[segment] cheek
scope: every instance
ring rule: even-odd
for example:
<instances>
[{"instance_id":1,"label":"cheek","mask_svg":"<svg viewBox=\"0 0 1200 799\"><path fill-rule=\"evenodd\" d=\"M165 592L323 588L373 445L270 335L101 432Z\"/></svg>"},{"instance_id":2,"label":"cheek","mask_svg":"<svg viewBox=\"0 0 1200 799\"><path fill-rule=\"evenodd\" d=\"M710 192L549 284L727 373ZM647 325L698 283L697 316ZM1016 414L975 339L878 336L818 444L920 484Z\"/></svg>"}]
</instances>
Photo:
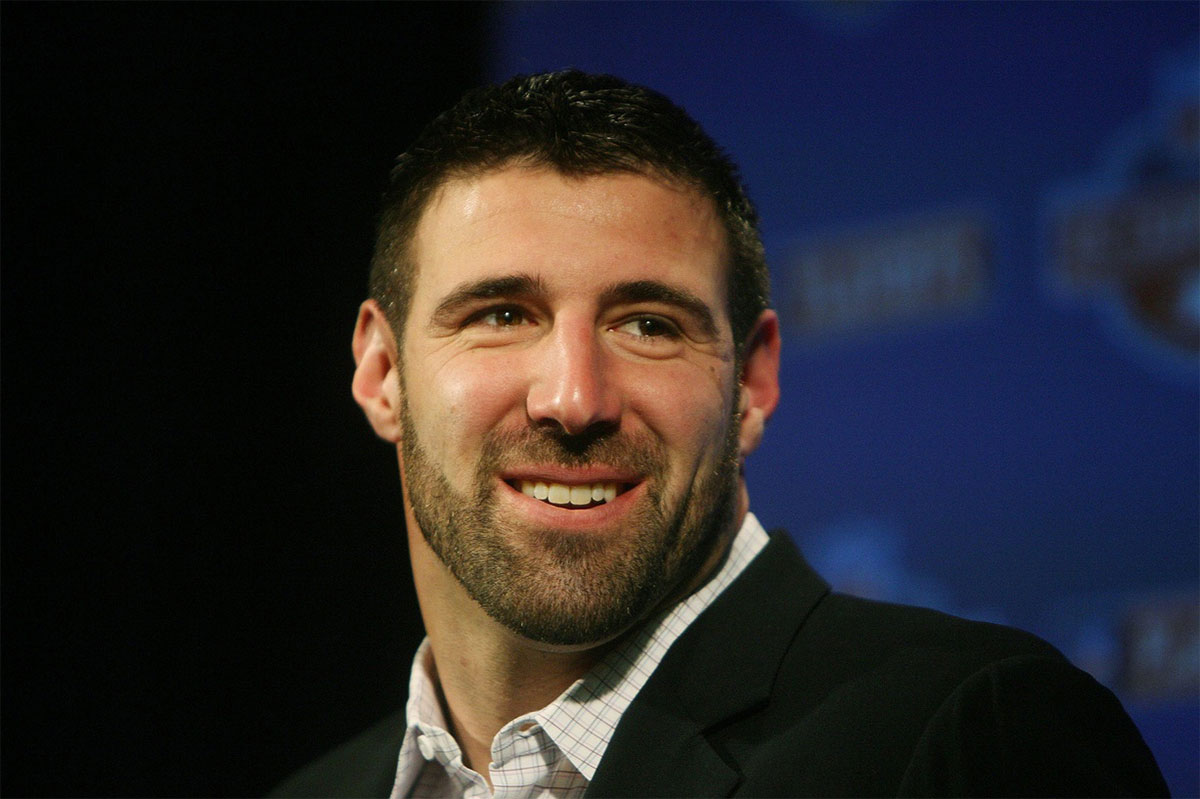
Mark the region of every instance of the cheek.
<instances>
[{"instance_id":1,"label":"cheek","mask_svg":"<svg viewBox=\"0 0 1200 799\"><path fill-rule=\"evenodd\" d=\"M675 373L646 374L629 383L630 408L659 436L672 452L697 462L714 450L722 448L732 409L732 384L718 372L693 369L680 369Z\"/></svg>"},{"instance_id":2,"label":"cheek","mask_svg":"<svg viewBox=\"0 0 1200 799\"><path fill-rule=\"evenodd\" d=\"M493 359L472 357L469 353L451 359L432 372L409 376L409 405L420 434L422 444L428 449L470 459L477 456L480 437L505 423L510 415L523 414L523 393L518 370L495 363Z\"/></svg>"}]
</instances>

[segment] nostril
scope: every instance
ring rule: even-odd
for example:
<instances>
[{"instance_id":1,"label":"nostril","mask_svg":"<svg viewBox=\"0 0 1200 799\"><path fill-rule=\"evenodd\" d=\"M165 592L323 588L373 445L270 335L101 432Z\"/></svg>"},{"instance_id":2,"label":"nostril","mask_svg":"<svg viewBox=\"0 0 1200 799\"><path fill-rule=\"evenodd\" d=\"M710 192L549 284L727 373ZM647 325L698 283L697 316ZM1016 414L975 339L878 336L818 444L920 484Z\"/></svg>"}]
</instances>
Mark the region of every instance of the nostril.
<instances>
[{"instance_id":1,"label":"nostril","mask_svg":"<svg viewBox=\"0 0 1200 799\"><path fill-rule=\"evenodd\" d=\"M615 435L619 429L618 422L604 420L595 422L578 432L571 432L557 422L551 422L556 429L556 440L564 451L572 455L583 455L598 442Z\"/></svg>"}]
</instances>

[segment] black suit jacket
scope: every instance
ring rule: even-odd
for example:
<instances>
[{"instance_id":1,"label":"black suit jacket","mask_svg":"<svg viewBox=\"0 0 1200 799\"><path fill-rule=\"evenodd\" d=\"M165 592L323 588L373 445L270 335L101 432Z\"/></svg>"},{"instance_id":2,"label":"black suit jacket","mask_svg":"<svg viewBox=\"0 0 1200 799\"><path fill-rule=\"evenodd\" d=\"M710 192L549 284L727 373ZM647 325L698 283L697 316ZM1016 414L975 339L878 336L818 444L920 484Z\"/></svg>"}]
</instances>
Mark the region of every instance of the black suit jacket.
<instances>
[{"instance_id":1,"label":"black suit jacket","mask_svg":"<svg viewBox=\"0 0 1200 799\"><path fill-rule=\"evenodd\" d=\"M1166 795L1167 789L1149 750L1113 695L1039 639L1006 627L966 621L928 610L880 603L835 594L805 563L786 534L776 533L766 548L674 644L620 722L586 795L596 797L1031 795L1046 796ZM403 714L397 714L295 775L276 790L278 796L388 796L404 731Z\"/></svg>"}]
</instances>

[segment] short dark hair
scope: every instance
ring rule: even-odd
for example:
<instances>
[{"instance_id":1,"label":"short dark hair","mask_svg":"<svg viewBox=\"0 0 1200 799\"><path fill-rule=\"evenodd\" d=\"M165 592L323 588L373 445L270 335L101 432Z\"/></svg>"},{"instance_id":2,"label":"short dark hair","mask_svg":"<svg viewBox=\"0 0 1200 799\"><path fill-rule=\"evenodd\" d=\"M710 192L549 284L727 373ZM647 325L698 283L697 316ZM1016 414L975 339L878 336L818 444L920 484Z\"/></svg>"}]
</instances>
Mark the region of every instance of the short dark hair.
<instances>
[{"instance_id":1,"label":"short dark hair","mask_svg":"<svg viewBox=\"0 0 1200 799\"><path fill-rule=\"evenodd\" d=\"M732 161L689 115L662 94L612 76L567 70L513 78L501 84L474 89L425 127L408 151L398 157L384 196L372 264L369 292L381 305L398 339L402 338L417 270L409 246L422 212L435 191L450 179L476 176L511 165L548 166L567 176L583 176L623 172L645 174L679 182L712 199L726 231L730 257L728 281L729 311L738 357L756 320L769 303L769 279L755 211Z\"/></svg>"}]
</instances>

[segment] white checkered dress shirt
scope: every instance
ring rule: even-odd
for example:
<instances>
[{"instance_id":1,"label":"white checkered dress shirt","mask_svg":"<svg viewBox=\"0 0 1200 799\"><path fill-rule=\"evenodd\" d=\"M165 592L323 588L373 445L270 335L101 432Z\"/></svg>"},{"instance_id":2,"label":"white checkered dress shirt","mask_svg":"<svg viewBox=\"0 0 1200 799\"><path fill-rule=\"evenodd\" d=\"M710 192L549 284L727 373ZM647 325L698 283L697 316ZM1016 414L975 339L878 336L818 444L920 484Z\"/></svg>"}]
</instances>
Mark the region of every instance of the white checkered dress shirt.
<instances>
[{"instance_id":1,"label":"white checkered dress shirt","mask_svg":"<svg viewBox=\"0 0 1200 799\"><path fill-rule=\"evenodd\" d=\"M721 568L704 586L677 605L648 621L636 635L612 651L547 707L512 720L499 731L492 742L490 773L495 792L490 791L484 777L464 765L459 745L448 732L431 675L428 638L419 648L413 662L406 713L407 727L399 757L392 799L446 799L450 797L468 799L579 799L597 769L620 718L673 643L707 606L732 582L767 543L768 536L756 518L748 513Z\"/></svg>"}]
</instances>

